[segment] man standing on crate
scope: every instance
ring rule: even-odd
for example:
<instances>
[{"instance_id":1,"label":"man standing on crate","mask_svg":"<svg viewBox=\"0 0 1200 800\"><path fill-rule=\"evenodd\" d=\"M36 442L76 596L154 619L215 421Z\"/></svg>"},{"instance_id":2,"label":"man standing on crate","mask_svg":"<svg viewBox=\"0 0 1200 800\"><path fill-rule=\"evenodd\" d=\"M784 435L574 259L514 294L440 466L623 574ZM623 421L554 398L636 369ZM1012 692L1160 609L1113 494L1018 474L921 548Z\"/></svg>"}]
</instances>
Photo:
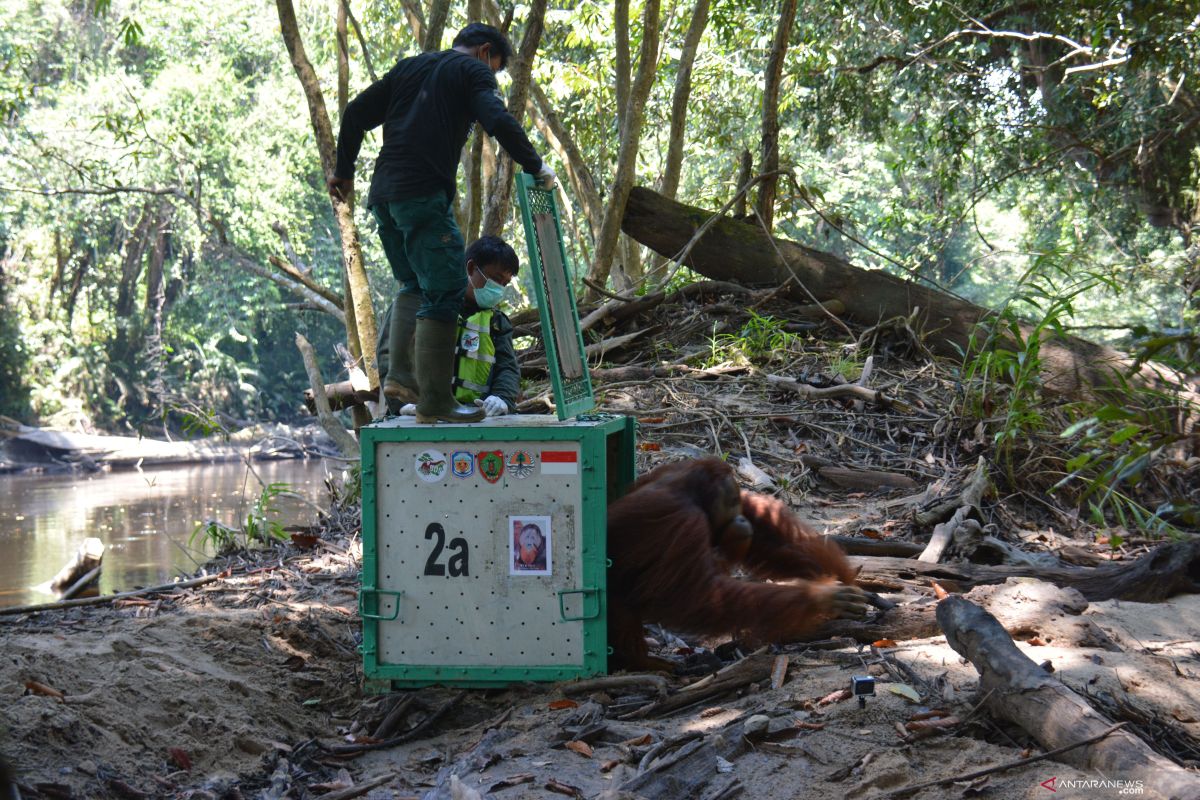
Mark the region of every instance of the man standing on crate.
<instances>
[{"instance_id":1,"label":"man standing on crate","mask_svg":"<svg viewBox=\"0 0 1200 800\"><path fill-rule=\"evenodd\" d=\"M453 371L452 388L456 400L464 404L480 406L488 417L501 416L515 412L520 386L520 372L513 342L513 324L498 307L504 291L519 271L519 260L513 248L497 236L485 235L470 245L466 252L467 290L458 322ZM376 352L381 375L389 374L391 361L388 338L381 333ZM389 411L409 415L417 413L414 404L399 405L389 400Z\"/></svg>"},{"instance_id":2,"label":"man standing on crate","mask_svg":"<svg viewBox=\"0 0 1200 800\"><path fill-rule=\"evenodd\" d=\"M472 124L477 121L546 190L556 186L556 174L538 155L523 131L501 102L494 74L505 68L513 50L506 36L491 26L472 22L456 36L451 49L403 59L348 104L340 124L335 172L328 180L329 192L344 199L353 189L354 166L365 132L383 124L383 142L375 164L367 205L378 222L382 245L400 289L392 307L388 338L391 362L383 389L388 400L416 404L417 422L474 422L483 419L485 409L459 405L452 391L457 325L465 294L464 243L453 213L458 161Z\"/></svg>"}]
</instances>

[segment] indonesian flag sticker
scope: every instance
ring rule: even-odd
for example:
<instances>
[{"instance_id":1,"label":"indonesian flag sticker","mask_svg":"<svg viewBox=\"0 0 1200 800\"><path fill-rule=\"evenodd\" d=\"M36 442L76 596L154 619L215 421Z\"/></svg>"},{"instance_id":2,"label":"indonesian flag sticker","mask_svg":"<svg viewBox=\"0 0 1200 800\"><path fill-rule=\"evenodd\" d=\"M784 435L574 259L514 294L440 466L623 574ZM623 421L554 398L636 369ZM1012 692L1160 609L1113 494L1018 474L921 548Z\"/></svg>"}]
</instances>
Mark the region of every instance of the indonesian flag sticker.
<instances>
[{"instance_id":1,"label":"indonesian flag sticker","mask_svg":"<svg viewBox=\"0 0 1200 800\"><path fill-rule=\"evenodd\" d=\"M541 455L541 474L546 475L578 475L578 452L572 451L542 450Z\"/></svg>"}]
</instances>

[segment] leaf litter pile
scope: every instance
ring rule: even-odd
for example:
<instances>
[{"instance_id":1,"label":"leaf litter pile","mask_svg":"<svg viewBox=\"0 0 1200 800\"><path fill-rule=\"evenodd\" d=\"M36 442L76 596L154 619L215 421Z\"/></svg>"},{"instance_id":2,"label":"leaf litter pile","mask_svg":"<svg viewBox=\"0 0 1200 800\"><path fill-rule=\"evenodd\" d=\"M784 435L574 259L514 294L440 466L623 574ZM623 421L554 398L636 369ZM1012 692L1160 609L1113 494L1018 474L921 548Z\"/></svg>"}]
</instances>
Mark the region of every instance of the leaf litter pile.
<instances>
[{"instance_id":1,"label":"leaf litter pile","mask_svg":"<svg viewBox=\"0 0 1200 800\"><path fill-rule=\"evenodd\" d=\"M356 507L339 503L291 544L231 556L207 566L213 582L94 606L0 616L0 690L5 694L0 750L15 766L22 797L205 798L709 798L1044 797L1044 781L1095 781L1104 775L1069 755L1088 749L1084 732L1055 760L1038 760L1050 747L996 709L996 688L980 693L977 668L952 648L935 617L939 595L959 593L993 614L1022 651L1119 732L1178 771L1200 765L1200 600L1196 592L1194 537L1161 544L1126 531L1089 525L1058 495L1046 494L1049 473L1067 457L1056 435L1030 436L1000 464L988 420L969 417L957 366L930 359L917 317L852 330L834 316L763 293L711 282L648 299L611 303L584 318L599 409L638 417L638 472L667 461L716 454L730 460L746 488L779 495L826 534L836 535L861 568L861 583L886 601L872 619L826 626L813 641L753 649L732 638L686 640L654 626L647 631L657 654L677 661L677 674L623 674L586 681L480 690L434 687L374 696L363 695L357 594L361 548ZM528 414L549 409L544 357L535 346L523 354ZM852 676L872 676L876 692L861 706L849 692ZM1200 467L1187 462L1162 480L1200 486ZM518 333L537 334L518 314Z\"/></svg>"}]
</instances>

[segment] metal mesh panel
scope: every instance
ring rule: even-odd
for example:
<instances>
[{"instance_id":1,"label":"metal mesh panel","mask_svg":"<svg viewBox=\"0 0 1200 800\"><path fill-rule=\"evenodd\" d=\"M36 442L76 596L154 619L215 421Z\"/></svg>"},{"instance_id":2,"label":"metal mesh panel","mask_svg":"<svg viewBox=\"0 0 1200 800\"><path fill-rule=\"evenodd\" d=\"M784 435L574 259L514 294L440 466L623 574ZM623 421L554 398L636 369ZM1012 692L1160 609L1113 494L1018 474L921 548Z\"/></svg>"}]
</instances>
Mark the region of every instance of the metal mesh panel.
<instances>
[{"instance_id":1,"label":"metal mesh panel","mask_svg":"<svg viewBox=\"0 0 1200 800\"><path fill-rule=\"evenodd\" d=\"M506 474L493 484L476 472L464 479L451 474L431 483L417 475L420 454L432 448L430 442L379 443L376 463L378 564L376 586L381 590L403 592L402 597L381 599L381 612L387 614L399 602L397 620L379 623L379 663L415 666L519 666L579 665L582 661L582 623L561 621L558 593L582 586L580 475L544 474L539 469L523 480ZM549 575L511 574L510 518L541 515L550 519ZM516 447L535 454L545 450L574 452L579 459L579 443L522 441ZM436 445L449 460L456 447L512 452L513 448L500 441L471 445L446 442Z\"/></svg>"}]
</instances>

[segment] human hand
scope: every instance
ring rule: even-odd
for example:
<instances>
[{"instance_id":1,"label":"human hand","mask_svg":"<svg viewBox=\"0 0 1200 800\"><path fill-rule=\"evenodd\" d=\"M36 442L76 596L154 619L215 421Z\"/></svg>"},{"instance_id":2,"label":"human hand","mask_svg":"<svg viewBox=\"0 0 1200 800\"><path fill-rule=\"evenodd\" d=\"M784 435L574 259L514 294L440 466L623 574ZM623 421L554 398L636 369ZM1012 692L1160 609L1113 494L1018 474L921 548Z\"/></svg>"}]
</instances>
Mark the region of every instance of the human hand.
<instances>
[{"instance_id":1,"label":"human hand","mask_svg":"<svg viewBox=\"0 0 1200 800\"><path fill-rule=\"evenodd\" d=\"M354 183L353 179L334 177L329 178L327 182L327 188L332 198L345 201L354 190Z\"/></svg>"},{"instance_id":2,"label":"human hand","mask_svg":"<svg viewBox=\"0 0 1200 800\"><path fill-rule=\"evenodd\" d=\"M483 408L487 417L502 416L509 414L507 402L501 398L495 395L490 395L484 399L475 401L476 405Z\"/></svg>"},{"instance_id":3,"label":"human hand","mask_svg":"<svg viewBox=\"0 0 1200 800\"><path fill-rule=\"evenodd\" d=\"M410 416L415 416L416 412L416 405L412 403L402 405L399 411L399 415Z\"/></svg>"},{"instance_id":4,"label":"human hand","mask_svg":"<svg viewBox=\"0 0 1200 800\"><path fill-rule=\"evenodd\" d=\"M546 191L552 191L557 185L557 176L553 169L543 160L541 169L536 173L535 178L539 186Z\"/></svg>"}]
</instances>

